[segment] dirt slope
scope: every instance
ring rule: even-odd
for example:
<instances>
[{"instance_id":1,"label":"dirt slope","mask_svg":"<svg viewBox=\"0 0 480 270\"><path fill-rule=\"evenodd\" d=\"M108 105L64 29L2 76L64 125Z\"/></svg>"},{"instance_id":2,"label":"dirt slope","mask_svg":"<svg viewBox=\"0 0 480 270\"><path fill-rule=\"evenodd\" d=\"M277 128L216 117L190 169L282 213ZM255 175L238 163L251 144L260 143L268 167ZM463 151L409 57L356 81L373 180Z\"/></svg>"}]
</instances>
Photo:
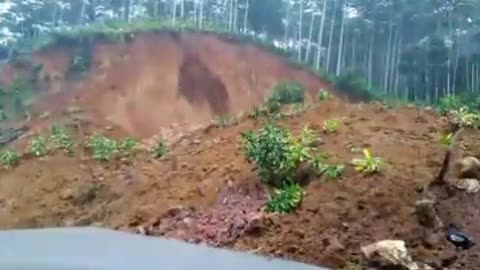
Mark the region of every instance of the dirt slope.
<instances>
[{"instance_id":1,"label":"dirt slope","mask_svg":"<svg viewBox=\"0 0 480 270\"><path fill-rule=\"evenodd\" d=\"M261 104L273 86L282 80L293 79L303 84L311 94L327 86L313 74L288 65L284 59L251 45L236 43L216 36L203 34L163 32L135 34L124 43L113 43L98 41L91 48L91 69L83 76L73 76L70 71L71 60L79 50L75 44L60 44L38 52L33 57L33 64L43 66L38 75L38 87L49 93L44 102L33 105L34 114L61 112L72 106L82 108L91 118L108 121L129 133L141 137L148 137L159 133L162 127L181 124L187 122L191 125L207 124L217 115L229 113L234 115L250 110L255 105Z\"/></svg>"},{"instance_id":2,"label":"dirt slope","mask_svg":"<svg viewBox=\"0 0 480 270\"><path fill-rule=\"evenodd\" d=\"M251 166L245 162L238 145L240 132L261 126L261 121L246 120L234 127L223 129L204 129L186 134L172 149L166 160L156 161L147 154L141 154L131 161L119 161L103 165L97 163L81 149L73 157L68 157L61 153L54 153L40 160L30 158L12 170L1 172L0 191L0 228L88 225L103 226L135 232L139 226L151 234L257 252L326 266L341 267L346 262L361 262L360 246L391 238L406 240L415 259L433 265L453 265L453 269L477 269L479 247L460 254L445 240L441 231L430 233L419 226L414 214L414 202L419 198L418 187L432 180L442 162L444 151L436 140L436 133L444 128L445 122L431 111L408 108L387 111L378 105L348 105L335 101L327 101L300 116L287 119L281 124L297 132L308 123L325 142L321 147L330 157L329 162L347 164L356 156L348 147L370 146L374 154L383 158L386 165L381 175L368 177L360 175L347 165L347 171L340 181L323 183L316 179L306 187L307 194L299 210L289 215L267 217L266 223L260 208L265 202L265 192ZM475 238L480 239L480 235L473 225L480 222L474 201L478 201L478 195L460 195L448 203L439 214L450 217ZM337 135L328 135L321 133L323 121L334 117L346 117ZM478 141L478 135L462 143L471 153L476 153L473 142ZM252 226L249 221L264 220ZM460 214L454 209L463 209Z\"/></svg>"}]
</instances>

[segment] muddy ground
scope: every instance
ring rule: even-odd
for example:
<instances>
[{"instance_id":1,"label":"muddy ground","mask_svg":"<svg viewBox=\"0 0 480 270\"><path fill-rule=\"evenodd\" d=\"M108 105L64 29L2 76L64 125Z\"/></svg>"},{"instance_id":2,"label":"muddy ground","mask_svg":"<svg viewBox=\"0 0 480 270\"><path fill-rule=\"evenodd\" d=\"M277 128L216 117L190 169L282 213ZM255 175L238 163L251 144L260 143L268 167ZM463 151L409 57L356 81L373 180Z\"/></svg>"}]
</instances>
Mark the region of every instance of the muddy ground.
<instances>
[{"instance_id":1,"label":"muddy ground","mask_svg":"<svg viewBox=\"0 0 480 270\"><path fill-rule=\"evenodd\" d=\"M225 128L204 128L185 134L173 144L166 159L156 161L147 153L139 153L134 159L101 164L95 161L81 148L73 157L57 152L40 159L28 158L15 168L0 171L0 228L35 228L49 226L93 225L146 234L167 236L195 243L203 243L281 257L336 268L344 267L346 263L364 264L360 247L383 239L400 239L405 240L415 260L435 266L453 269L478 269L480 246L460 253L444 239L444 232L426 229L419 225L415 213L415 203L422 195L422 187L434 179L441 166L446 151L437 142L437 133L447 127L446 120L438 116L432 110L409 108L387 109L380 105L349 105L332 100L317 105L303 114L285 119L281 124L298 133L306 124L314 129L323 142L320 148L329 154L329 162L347 165L346 174L338 181L325 182L315 179L306 186L306 195L299 209L295 213L284 215L265 215L262 210L265 200L265 187L261 185L252 167L244 159L238 145L240 132L261 126L261 121L244 119L236 126ZM480 231L475 224L480 222L478 194L468 195L459 191L455 196L441 199L438 215L445 220L452 220L474 238L480 239ZM357 155L350 150L358 147L370 147L375 155L381 157L386 163L380 175L366 176L356 173L348 163ZM478 155L478 135L472 131L461 137L455 157L469 154ZM332 118L343 118L338 134L323 134L322 121ZM93 131L100 132L85 122L77 125L78 138ZM123 136L122 132L109 127L100 131L113 136Z\"/></svg>"}]
</instances>

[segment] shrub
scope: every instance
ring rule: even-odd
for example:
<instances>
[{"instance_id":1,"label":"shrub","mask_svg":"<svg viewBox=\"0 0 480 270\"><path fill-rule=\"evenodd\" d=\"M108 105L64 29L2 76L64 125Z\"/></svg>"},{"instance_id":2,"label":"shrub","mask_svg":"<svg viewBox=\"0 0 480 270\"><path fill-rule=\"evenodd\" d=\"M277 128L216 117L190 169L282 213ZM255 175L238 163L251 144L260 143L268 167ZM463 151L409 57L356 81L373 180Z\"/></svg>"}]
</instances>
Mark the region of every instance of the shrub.
<instances>
[{"instance_id":1,"label":"shrub","mask_svg":"<svg viewBox=\"0 0 480 270\"><path fill-rule=\"evenodd\" d=\"M162 158L167 154L168 150L166 144L166 140L162 138L159 138L157 141L153 150L153 154L155 159L159 159Z\"/></svg>"},{"instance_id":2,"label":"shrub","mask_svg":"<svg viewBox=\"0 0 480 270\"><path fill-rule=\"evenodd\" d=\"M313 169L315 169L318 174L322 174L326 165L327 156L325 153L321 152L317 152L317 153L313 155L309 162Z\"/></svg>"},{"instance_id":3,"label":"shrub","mask_svg":"<svg viewBox=\"0 0 480 270\"><path fill-rule=\"evenodd\" d=\"M458 97L453 95L447 95L439 99L438 106L438 110L441 115L445 115L449 112L453 110L457 110L461 108L463 104L462 100Z\"/></svg>"},{"instance_id":4,"label":"shrub","mask_svg":"<svg viewBox=\"0 0 480 270\"><path fill-rule=\"evenodd\" d=\"M268 201L266 207L266 212L285 213L289 213L298 207L303 197L304 192L302 188L297 184L291 184L283 187L283 188L276 190L274 194L268 196Z\"/></svg>"},{"instance_id":5,"label":"shrub","mask_svg":"<svg viewBox=\"0 0 480 270\"><path fill-rule=\"evenodd\" d=\"M7 167L11 167L17 164L20 158L20 156L18 153L18 152L11 150L5 150L0 152L0 164Z\"/></svg>"},{"instance_id":6,"label":"shrub","mask_svg":"<svg viewBox=\"0 0 480 270\"><path fill-rule=\"evenodd\" d=\"M219 115L221 116L217 116L214 121L214 125L217 127L226 127L235 125L238 123L236 118L234 116L230 115Z\"/></svg>"},{"instance_id":7,"label":"shrub","mask_svg":"<svg viewBox=\"0 0 480 270\"><path fill-rule=\"evenodd\" d=\"M43 136L37 135L35 135L32 139L29 146L29 152L33 154L37 157L39 157L44 155L47 153L48 149L47 150L46 140Z\"/></svg>"},{"instance_id":8,"label":"shrub","mask_svg":"<svg viewBox=\"0 0 480 270\"><path fill-rule=\"evenodd\" d=\"M280 187L287 183L293 182L298 165L309 158L309 149L285 130L273 124L268 123L256 133L249 131L242 134L242 141L244 153L247 160L254 163L261 179L264 183L275 186Z\"/></svg>"},{"instance_id":9,"label":"shrub","mask_svg":"<svg viewBox=\"0 0 480 270\"><path fill-rule=\"evenodd\" d=\"M312 130L309 126L305 126L302 130L300 138L300 141L302 145L309 147L313 145L317 139L317 137L314 130Z\"/></svg>"},{"instance_id":10,"label":"shrub","mask_svg":"<svg viewBox=\"0 0 480 270\"><path fill-rule=\"evenodd\" d=\"M330 97L329 93L324 90L325 89L320 89L317 94L317 100L319 101L323 101L329 99L330 99Z\"/></svg>"},{"instance_id":11,"label":"shrub","mask_svg":"<svg viewBox=\"0 0 480 270\"><path fill-rule=\"evenodd\" d=\"M304 112L308 110L309 106L308 104L302 103L294 103L292 107L292 115L299 115Z\"/></svg>"},{"instance_id":12,"label":"shrub","mask_svg":"<svg viewBox=\"0 0 480 270\"><path fill-rule=\"evenodd\" d=\"M95 160L102 161L111 161L113 157L117 154L119 150L117 141L113 139L108 138L104 136L96 135L90 137L87 143L87 147L89 147L93 152L93 156Z\"/></svg>"},{"instance_id":13,"label":"shrub","mask_svg":"<svg viewBox=\"0 0 480 270\"><path fill-rule=\"evenodd\" d=\"M460 128L465 127L479 127L480 115L477 114L472 112L466 107L459 108L461 109L451 111L452 120L453 124Z\"/></svg>"},{"instance_id":14,"label":"shrub","mask_svg":"<svg viewBox=\"0 0 480 270\"><path fill-rule=\"evenodd\" d=\"M133 154L133 153L137 148L139 143L138 140L132 137L125 137L120 143L119 149L123 156L129 156Z\"/></svg>"},{"instance_id":15,"label":"shrub","mask_svg":"<svg viewBox=\"0 0 480 270\"><path fill-rule=\"evenodd\" d=\"M376 173L380 171L382 163L381 159L377 157L373 157L368 149L364 149L363 152L363 158L356 158L352 160L352 164L355 166L355 170L360 171L358 172L372 173Z\"/></svg>"},{"instance_id":16,"label":"shrub","mask_svg":"<svg viewBox=\"0 0 480 270\"><path fill-rule=\"evenodd\" d=\"M352 70L343 73L336 79L334 83L337 88L348 91L353 94L361 98L370 100L379 99L379 98L368 85L368 82L362 72L358 70Z\"/></svg>"},{"instance_id":17,"label":"shrub","mask_svg":"<svg viewBox=\"0 0 480 270\"><path fill-rule=\"evenodd\" d=\"M324 122L323 128L324 132L329 133L333 133L337 132L337 131L339 127L339 121L336 119L332 119Z\"/></svg>"},{"instance_id":18,"label":"shrub","mask_svg":"<svg viewBox=\"0 0 480 270\"><path fill-rule=\"evenodd\" d=\"M304 102L304 87L300 84L296 82L292 81L282 81L274 87L270 100L274 100L281 104L285 104L302 103Z\"/></svg>"},{"instance_id":19,"label":"shrub","mask_svg":"<svg viewBox=\"0 0 480 270\"><path fill-rule=\"evenodd\" d=\"M61 149L68 153L73 153L73 149L75 145L73 141L73 139L69 132L67 128L60 126L53 126L51 129L51 133L50 138L53 143L55 148L57 149Z\"/></svg>"}]
</instances>

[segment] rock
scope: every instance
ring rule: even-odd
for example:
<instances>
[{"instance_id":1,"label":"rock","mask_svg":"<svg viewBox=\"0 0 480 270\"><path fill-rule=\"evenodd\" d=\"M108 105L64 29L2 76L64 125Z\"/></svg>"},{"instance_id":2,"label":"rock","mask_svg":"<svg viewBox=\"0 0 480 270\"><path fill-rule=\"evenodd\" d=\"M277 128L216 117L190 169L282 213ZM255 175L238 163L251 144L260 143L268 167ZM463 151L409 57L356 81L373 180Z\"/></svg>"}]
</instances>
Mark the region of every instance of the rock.
<instances>
[{"instance_id":1,"label":"rock","mask_svg":"<svg viewBox=\"0 0 480 270\"><path fill-rule=\"evenodd\" d=\"M421 225L426 227L429 228L438 228L443 227L443 223L442 222L436 213L436 212L434 208L434 201L432 200L427 199L424 199L417 201L415 205L415 212L417 216L418 220L418 221Z\"/></svg>"},{"instance_id":2,"label":"rock","mask_svg":"<svg viewBox=\"0 0 480 270\"><path fill-rule=\"evenodd\" d=\"M73 192L72 190L67 188L62 191L61 196L60 196L62 200L68 200L73 198Z\"/></svg>"},{"instance_id":3,"label":"rock","mask_svg":"<svg viewBox=\"0 0 480 270\"><path fill-rule=\"evenodd\" d=\"M50 112L46 112L44 113L41 115L40 115L39 119L43 120L49 118L51 114Z\"/></svg>"},{"instance_id":4,"label":"rock","mask_svg":"<svg viewBox=\"0 0 480 270\"><path fill-rule=\"evenodd\" d=\"M480 191L480 183L478 180L474 179L461 179L456 183L456 187L459 189L464 190L468 193L476 193Z\"/></svg>"},{"instance_id":5,"label":"rock","mask_svg":"<svg viewBox=\"0 0 480 270\"><path fill-rule=\"evenodd\" d=\"M459 177L462 178L471 178L480 179L480 161L476 158L471 156L463 158L458 164L460 167L460 173Z\"/></svg>"},{"instance_id":6,"label":"rock","mask_svg":"<svg viewBox=\"0 0 480 270\"><path fill-rule=\"evenodd\" d=\"M376 256L378 256L390 264L396 266L402 266L406 269L411 270L428 270L433 269L426 265L422 265L414 261L409 254L404 241L400 240L384 240L373 244L366 246L361 247L362 252L367 259L371 259Z\"/></svg>"}]
</instances>

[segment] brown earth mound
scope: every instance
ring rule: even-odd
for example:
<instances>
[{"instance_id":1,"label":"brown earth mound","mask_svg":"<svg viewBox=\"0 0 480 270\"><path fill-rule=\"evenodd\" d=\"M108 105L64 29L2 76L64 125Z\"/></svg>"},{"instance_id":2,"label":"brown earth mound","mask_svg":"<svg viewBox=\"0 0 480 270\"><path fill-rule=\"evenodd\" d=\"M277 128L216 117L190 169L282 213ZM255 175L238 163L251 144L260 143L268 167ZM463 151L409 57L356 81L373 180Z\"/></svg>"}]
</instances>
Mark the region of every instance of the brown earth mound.
<instances>
[{"instance_id":1,"label":"brown earth mound","mask_svg":"<svg viewBox=\"0 0 480 270\"><path fill-rule=\"evenodd\" d=\"M43 102L38 102L32 106L33 115L41 115L48 112L52 115L63 112L71 106L80 109L97 122L106 121L137 137L148 137L160 133L162 128L185 123L192 125L202 125L211 121L215 116L223 114L237 114L250 111L253 106L261 104L274 86L281 80L295 80L303 84L310 93L315 93L322 88L327 88L326 84L311 73L288 65L286 60L251 45L236 43L216 36L203 34L163 32L163 33L140 33L133 36L123 43L115 43L98 41L90 47L88 54L91 59L91 68L82 76L72 76L71 61L78 53L80 45L70 44L60 44L35 53L32 59L33 65L42 67L37 77L37 87L48 93ZM11 78L12 68L5 68L4 80Z\"/></svg>"},{"instance_id":2,"label":"brown earth mound","mask_svg":"<svg viewBox=\"0 0 480 270\"><path fill-rule=\"evenodd\" d=\"M240 132L261 126L261 121L246 120L231 128L200 130L186 134L173 146L165 160L157 161L144 152L129 161L117 161L101 165L80 148L72 158L60 153L53 153L41 159L28 158L15 168L1 171L0 192L0 228L15 228L51 226L94 225L154 235L160 235L276 256L332 267L342 267L346 262L363 263L360 247L384 239L404 239L415 260L439 267L454 269L478 269L480 245L468 251L458 251L444 239L444 231L432 231L420 226L415 215L415 201L421 198L420 188L433 179L440 168L445 152L436 140L436 133L445 128L445 121L430 110L417 110L413 108L386 110L380 105L348 105L335 101L327 101L299 116L289 118L281 123L297 133L308 123L323 140L322 149L329 154L329 162L336 164L347 164L357 155L349 149L370 146L375 156L381 157L386 163L380 176L364 176L356 172L348 164L346 174L339 181L325 182L315 180L306 187L307 194L299 210L289 215L265 215L259 210L265 201L263 188L251 166L246 162L238 146ZM480 222L478 211L478 194L466 195L459 191L458 196L443 200L438 211L441 218L453 218L458 226L475 239L480 239L480 232L473 226ZM327 135L322 132L322 122L335 117L345 117L338 133ZM476 153L478 136L462 139L461 144L470 154Z\"/></svg>"}]
</instances>

